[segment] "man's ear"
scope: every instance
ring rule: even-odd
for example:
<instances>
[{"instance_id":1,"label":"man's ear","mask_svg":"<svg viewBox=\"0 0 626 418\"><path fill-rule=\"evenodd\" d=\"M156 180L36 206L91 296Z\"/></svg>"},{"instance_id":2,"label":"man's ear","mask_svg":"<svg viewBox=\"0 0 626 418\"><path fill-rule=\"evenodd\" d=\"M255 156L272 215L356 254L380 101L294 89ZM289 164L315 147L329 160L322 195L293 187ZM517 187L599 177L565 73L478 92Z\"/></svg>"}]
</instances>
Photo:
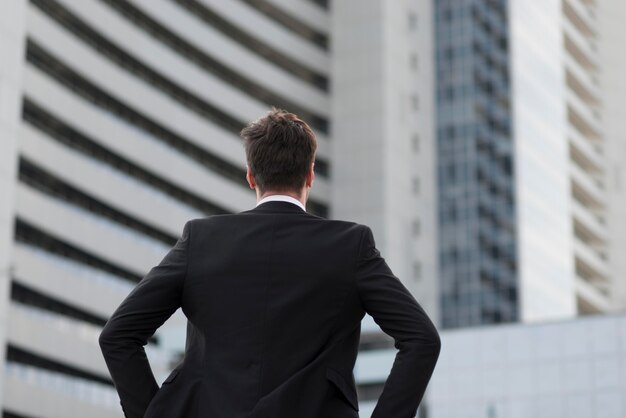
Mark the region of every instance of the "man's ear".
<instances>
[{"instance_id":1,"label":"man's ear","mask_svg":"<svg viewBox=\"0 0 626 418\"><path fill-rule=\"evenodd\" d=\"M311 166L311 168L308 174L307 175L307 183L306 183L308 187L312 187L313 182L315 178L314 165L315 163L313 162Z\"/></svg>"},{"instance_id":2,"label":"man's ear","mask_svg":"<svg viewBox=\"0 0 626 418\"><path fill-rule=\"evenodd\" d=\"M249 167L247 163L246 166L247 169L246 174L246 179L251 189L254 189L256 185L253 175L252 175Z\"/></svg>"}]
</instances>

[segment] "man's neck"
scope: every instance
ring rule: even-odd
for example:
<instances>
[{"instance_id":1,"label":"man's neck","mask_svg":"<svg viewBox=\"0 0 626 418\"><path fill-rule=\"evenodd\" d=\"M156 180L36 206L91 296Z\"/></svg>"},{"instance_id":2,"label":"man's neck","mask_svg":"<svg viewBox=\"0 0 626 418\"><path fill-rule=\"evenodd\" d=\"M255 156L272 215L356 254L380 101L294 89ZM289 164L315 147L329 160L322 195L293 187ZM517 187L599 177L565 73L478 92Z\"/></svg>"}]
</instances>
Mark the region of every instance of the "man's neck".
<instances>
[{"instance_id":1,"label":"man's neck","mask_svg":"<svg viewBox=\"0 0 626 418\"><path fill-rule=\"evenodd\" d=\"M301 202L303 206L306 206L306 200L305 196L301 195L299 196L293 192L281 192L267 191L261 195L257 189L257 203L263 199L264 198L269 196L276 195L288 196L293 198Z\"/></svg>"}]
</instances>

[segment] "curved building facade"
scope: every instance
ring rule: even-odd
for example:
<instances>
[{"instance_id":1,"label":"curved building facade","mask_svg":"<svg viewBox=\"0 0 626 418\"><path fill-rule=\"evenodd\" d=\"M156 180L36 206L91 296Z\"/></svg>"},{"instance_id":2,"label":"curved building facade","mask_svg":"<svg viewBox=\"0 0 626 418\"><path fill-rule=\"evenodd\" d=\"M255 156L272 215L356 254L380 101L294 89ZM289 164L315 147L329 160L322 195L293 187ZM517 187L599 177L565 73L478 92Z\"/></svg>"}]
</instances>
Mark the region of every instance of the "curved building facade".
<instances>
[{"instance_id":1,"label":"curved building facade","mask_svg":"<svg viewBox=\"0 0 626 418\"><path fill-rule=\"evenodd\" d=\"M2 130L11 134L2 161L3 200L2 209L2 265L11 268L2 272L3 324L0 346L5 359L2 382L2 412L4 417L119 417L119 401L96 342L99 331L119 302L176 241L186 219L213 214L238 212L253 207L256 201L245 180L245 154L238 130L274 105L296 113L309 122L317 133L316 183L306 208L310 212L329 217L330 136L329 11L325 2L302 0L256 0L234 1L182 0L34 0L9 2L2 9L2 45L11 48L0 66L3 107ZM184 329L184 318L179 310L146 346L157 380L165 376L171 366L167 343L168 324L173 331Z\"/></svg>"}]
</instances>

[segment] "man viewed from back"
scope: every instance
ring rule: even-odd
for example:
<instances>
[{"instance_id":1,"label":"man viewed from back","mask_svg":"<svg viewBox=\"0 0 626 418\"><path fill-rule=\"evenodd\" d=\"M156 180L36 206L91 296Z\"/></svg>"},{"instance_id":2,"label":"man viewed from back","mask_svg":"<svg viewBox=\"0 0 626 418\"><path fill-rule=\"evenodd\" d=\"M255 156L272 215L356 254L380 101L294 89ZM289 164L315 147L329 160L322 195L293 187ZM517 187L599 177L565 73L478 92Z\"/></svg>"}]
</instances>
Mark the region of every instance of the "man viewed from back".
<instances>
[{"instance_id":1,"label":"man viewed from back","mask_svg":"<svg viewBox=\"0 0 626 418\"><path fill-rule=\"evenodd\" d=\"M372 416L376 418L413 418L433 372L440 350L439 333L421 306L390 269L376 247L372 231L368 226L349 221L327 219L306 212L306 203L315 178L314 163L317 144L312 129L295 115L275 108L242 130L248 168L246 178L250 187L256 190L257 206L239 213L195 218L185 223L180 239L157 266L153 267L117 308L101 332L99 342L127 418L339 418L358 417L358 401L353 372L359 342L361 318L368 312L383 331L393 337L398 353ZM188 320L185 355L159 388L143 348L149 338L180 306Z\"/></svg>"}]
</instances>

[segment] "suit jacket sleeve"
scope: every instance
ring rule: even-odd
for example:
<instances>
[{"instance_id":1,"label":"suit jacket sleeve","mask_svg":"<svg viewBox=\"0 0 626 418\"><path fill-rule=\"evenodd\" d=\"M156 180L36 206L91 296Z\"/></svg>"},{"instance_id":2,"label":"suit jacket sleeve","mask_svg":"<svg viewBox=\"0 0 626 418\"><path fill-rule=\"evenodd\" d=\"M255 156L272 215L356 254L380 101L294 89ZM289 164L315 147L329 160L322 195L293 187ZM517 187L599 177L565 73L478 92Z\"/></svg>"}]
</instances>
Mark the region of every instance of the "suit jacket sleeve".
<instances>
[{"instance_id":1,"label":"suit jacket sleeve","mask_svg":"<svg viewBox=\"0 0 626 418\"><path fill-rule=\"evenodd\" d=\"M154 333L181 305L182 290L187 270L187 250L190 237L190 220L184 226L182 236L164 257L160 263L151 269L121 303L108 320L99 336L99 344L116 389L119 395L125 418L141 418L159 387L155 379L144 349L149 339Z\"/></svg>"},{"instance_id":2,"label":"suit jacket sleeve","mask_svg":"<svg viewBox=\"0 0 626 418\"><path fill-rule=\"evenodd\" d=\"M393 273L375 245L375 241L370 227L364 225L356 271L358 292L365 311L370 314L383 331L395 340L395 348L399 349L376 406L372 414L372 418L413 418L424 394L439 355L441 344L439 335L434 325L423 309L409 291Z\"/></svg>"}]
</instances>

